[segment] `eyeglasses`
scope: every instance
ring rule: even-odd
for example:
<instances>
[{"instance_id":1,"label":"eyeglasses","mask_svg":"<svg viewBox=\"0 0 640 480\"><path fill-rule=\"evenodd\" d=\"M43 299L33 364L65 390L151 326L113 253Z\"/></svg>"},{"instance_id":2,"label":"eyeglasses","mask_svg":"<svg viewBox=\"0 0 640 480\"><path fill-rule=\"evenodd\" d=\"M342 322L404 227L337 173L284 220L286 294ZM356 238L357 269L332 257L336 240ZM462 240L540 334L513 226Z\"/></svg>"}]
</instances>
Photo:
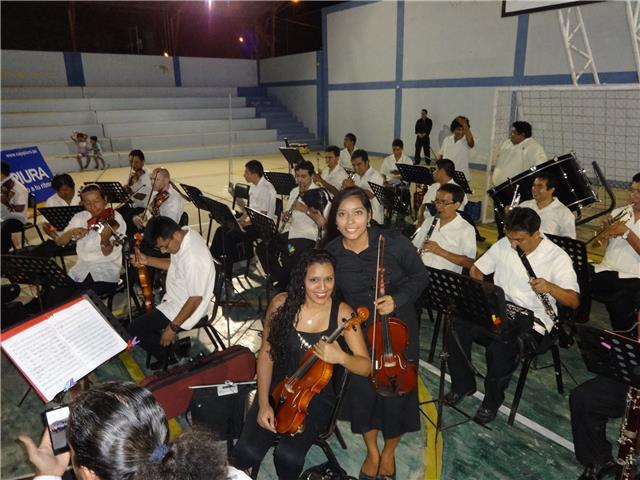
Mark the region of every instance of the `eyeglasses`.
<instances>
[{"instance_id":1,"label":"eyeglasses","mask_svg":"<svg viewBox=\"0 0 640 480\"><path fill-rule=\"evenodd\" d=\"M440 200L434 200L434 204L437 205L441 205L446 206L451 205L456 203L458 202L447 202Z\"/></svg>"}]
</instances>

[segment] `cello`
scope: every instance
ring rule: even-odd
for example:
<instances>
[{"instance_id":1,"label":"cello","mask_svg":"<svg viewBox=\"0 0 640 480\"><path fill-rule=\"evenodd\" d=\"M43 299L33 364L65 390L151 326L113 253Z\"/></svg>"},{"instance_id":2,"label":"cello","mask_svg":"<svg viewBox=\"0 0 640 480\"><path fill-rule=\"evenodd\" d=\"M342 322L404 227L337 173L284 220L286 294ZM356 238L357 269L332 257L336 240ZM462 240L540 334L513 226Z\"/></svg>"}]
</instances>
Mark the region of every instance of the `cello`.
<instances>
[{"instance_id":1,"label":"cello","mask_svg":"<svg viewBox=\"0 0 640 480\"><path fill-rule=\"evenodd\" d=\"M141 265L137 267L138 271L139 282L142 290L146 312L150 312L154 309L153 296L153 291L150 284L148 271L145 265ZM138 232L134 234L136 254L136 261L139 265L139 260L137 257L137 253L139 250L144 236Z\"/></svg>"},{"instance_id":2,"label":"cello","mask_svg":"<svg viewBox=\"0 0 640 480\"><path fill-rule=\"evenodd\" d=\"M408 328L400 319L386 315L381 315L376 312L374 324L368 328L368 337L371 347L371 358L372 364L370 380L377 393L387 397L404 395L414 390L417 385L417 367L415 363L407 360L404 352L408 344ZM386 295L384 281L384 236L380 234L378 249L378 261L376 282L377 288L375 301Z\"/></svg>"},{"instance_id":3,"label":"cello","mask_svg":"<svg viewBox=\"0 0 640 480\"><path fill-rule=\"evenodd\" d=\"M270 400L274 409L276 422L276 431L281 434L294 435L304 430L304 423L311 399L325 387L332 377L333 373L333 365L317 358L313 346L306 353L301 361L298 369L291 375L282 380L272 391ZM366 321L369 316L369 310L365 307L358 307L349 320L345 321L335 329L333 333L326 339L327 343L333 343L348 327L353 327Z\"/></svg>"}]
</instances>

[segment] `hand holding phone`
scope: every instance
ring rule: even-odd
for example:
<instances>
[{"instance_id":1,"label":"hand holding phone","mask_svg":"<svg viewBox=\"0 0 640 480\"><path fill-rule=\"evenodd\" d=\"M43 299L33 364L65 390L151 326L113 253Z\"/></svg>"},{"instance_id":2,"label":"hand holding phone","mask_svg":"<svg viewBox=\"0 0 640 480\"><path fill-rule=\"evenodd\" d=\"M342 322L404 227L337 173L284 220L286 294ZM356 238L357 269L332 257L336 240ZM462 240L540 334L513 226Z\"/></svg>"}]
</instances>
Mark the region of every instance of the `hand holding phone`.
<instances>
[{"instance_id":1,"label":"hand holding phone","mask_svg":"<svg viewBox=\"0 0 640 480\"><path fill-rule=\"evenodd\" d=\"M70 453L68 452L59 454L59 455L54 454L51 442L51 438L47 427L43 433L39 447L37 446L31 438L25 435L21 435L18 439L25 447L29 460L34 466L36 470L36 475L45 475L62 476L69 465L70 461Z\"/></svg>"}]
</instances>

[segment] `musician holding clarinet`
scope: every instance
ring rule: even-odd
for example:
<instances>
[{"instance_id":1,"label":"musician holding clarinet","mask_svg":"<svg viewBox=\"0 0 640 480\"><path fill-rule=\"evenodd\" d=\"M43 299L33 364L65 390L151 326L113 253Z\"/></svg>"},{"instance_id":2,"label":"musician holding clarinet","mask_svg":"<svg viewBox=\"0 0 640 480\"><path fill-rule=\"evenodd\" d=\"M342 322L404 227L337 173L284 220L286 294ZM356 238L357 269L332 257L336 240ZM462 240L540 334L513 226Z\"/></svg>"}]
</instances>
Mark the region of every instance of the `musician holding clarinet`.
<instances>
[{"instance_id":1,"label":"musician holding clarinet","mask_svg":"<svg viewBox=\"0 0 640 480\"><path fill-rule=\"evenodd\" d=\"M519 343L530 345L533 341L537 346L551 332L557 321L557 308L558 304L574 309L579 306L579 287L570 256L540 232L540 217L532 209L516 207L507 215L505 223L506 236L493 245L486 253L475 262L470 271L470 277L480 280L486 275L494 274L494 283L504 290L506 300L533 311L534 321L532 330L524 333L523 342L497 340L481 327L461 319L456 319L449 334L450 356L449 361L452 383L451 390L445 397L447 404L454 406L476 391L475 376L470 363L472 341L486 346L487 372L485 380L485 396L473 419L480 424L487 424L495 419L498 409L504 400L504 393L518 364Z\"/></svg>"},{"instance_id":2,"label":"musician holding clarinet","mask_svg":"<svg viewBox=\"0 0 640 480\"><path fill-rule=\"evenodd\" d=\"M411 363L417 361L419 336L415 304L428 284L428 273L418 258L416 250L407 238L396 232L385 230L370 224L373 216L371 202L366 192L362 188L352 187L340 192L333 200L327 224L327 249L337 259L336 278L338 290L344 300L351 305L362 305L370 308L372 318L375 311L381 316L393 315L403 323L408 332L408 344L403 352L393 352L399 355L404 354ZM363 435L367 453L359 476L360 480L396 479L395 451L404 433L420 430L417 388L401 395L384 396L374 387L372 379L353 377L349 389L347 405L350 415L352 432ZM381 235L385 238L386 245L383 256L384 264L384 294L378 295L379 286L376 281L379 277L378 249ZM384 439L384 446L381 452L377 442L380 431ZM370 321L366 328L372 330Z\"/></svg>"}]
</instances>

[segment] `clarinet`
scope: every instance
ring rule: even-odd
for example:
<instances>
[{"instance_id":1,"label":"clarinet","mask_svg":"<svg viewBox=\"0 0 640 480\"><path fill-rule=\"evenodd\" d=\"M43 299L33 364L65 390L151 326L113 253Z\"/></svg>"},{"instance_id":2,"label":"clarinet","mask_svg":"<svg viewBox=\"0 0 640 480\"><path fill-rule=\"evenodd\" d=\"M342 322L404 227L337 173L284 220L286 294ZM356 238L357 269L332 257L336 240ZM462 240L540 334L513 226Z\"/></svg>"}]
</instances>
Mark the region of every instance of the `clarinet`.
<instances>
[{"instance_id":1,"label":"clarinet","mask_svg":"<svg viewBox=\"0 0 640 480\"><path fill-rule=\"evenodd\" d=\"M303 192L299 191L299 192L296 198L292 203L291 206L283 216L283 220L279 228L279 233L283 233L285 229L291 218L292 213L296 202L300 199L300 197Z\"/></svg>"},{"instance_id":2,"label":"clarinet","mask_svg":"<svg viewBox=\"0 0 640 480\"><path fill-rule=\"evenodd\" d=\"M422 239L421 246L417 249L418 251L419 256L420 255L424 252L423 247L424 243L428 241L434 230L436 225L439 218L438 214L434 216L426 235L424 239L423 241Z\"/></svg>"},{"instance_id":3,"label":"clarinet","mask_svg":"<svg viewBox=\"0 0 640 480\"><path fill-rule=\"evenodd\" d=\"M540 293L536 292L537 297L538 297L543 305L545 312L552 320L554 324L554 328L558 328L558 318L551 304L548 294L544 293ZM526 257L525 253L519 246L515 248L518 254L518 255L524 266L526 270L530 280L537 278L532 268L530 263Z\"/></svg>"}]
</instances>

